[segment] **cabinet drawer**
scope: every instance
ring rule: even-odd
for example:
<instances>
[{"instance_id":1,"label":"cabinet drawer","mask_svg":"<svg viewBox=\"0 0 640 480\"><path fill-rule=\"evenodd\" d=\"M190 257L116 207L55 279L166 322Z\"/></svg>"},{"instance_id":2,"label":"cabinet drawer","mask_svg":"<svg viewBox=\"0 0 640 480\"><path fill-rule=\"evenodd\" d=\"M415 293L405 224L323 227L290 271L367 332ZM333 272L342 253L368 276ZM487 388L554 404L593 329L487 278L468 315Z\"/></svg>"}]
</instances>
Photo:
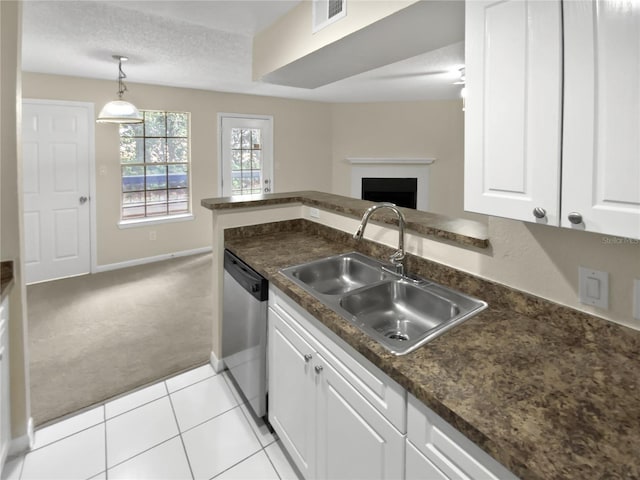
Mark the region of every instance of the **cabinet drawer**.
<instances>
[{"instance_id":1,"label":"cabinet drawer","mask_svg":"<svg viewBox=\"0 0 640 480\"><path fill-rule=\"evenodd\" d=\"M372 364L305 310L290 299L278 289L271 287L269 298L269 307L273 310L312 345L341 375L397 429L402 433L406 433L406 391L398 384Z\"/></svg>"},{"instance_id":2,"label":"cabinet drawer","mask_svg":"<svg viewBox=\"0 0 640 480\"><path fill-rule=\"evenodd\" d=\"M408 395L407 423L408 423L407 439L434 465L445 474L447 478L456 479L471 479L514 480L518 478L503 466L426 406L412 395Z\"/></svg>"},{"instance_id":3,"label":"cabinet drawer","mask_svg":"<svg viewBox=\"0 0 640 480\"><path fill-rule=\"evenodd\" d=\"M406 453L405 480L448 480L448 477L439 469L409 441L406 441Z\"/></svg>"}]
</instances>

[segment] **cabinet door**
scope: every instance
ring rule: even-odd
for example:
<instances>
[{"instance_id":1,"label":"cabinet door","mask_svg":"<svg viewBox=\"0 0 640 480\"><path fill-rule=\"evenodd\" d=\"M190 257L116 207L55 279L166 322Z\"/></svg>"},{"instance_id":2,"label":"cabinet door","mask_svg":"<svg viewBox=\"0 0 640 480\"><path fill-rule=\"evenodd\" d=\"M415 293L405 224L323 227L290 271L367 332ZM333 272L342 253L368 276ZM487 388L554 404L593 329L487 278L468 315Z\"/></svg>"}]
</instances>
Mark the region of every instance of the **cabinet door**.
<instances>
[{"instance_id":1,"label":"cabinet door","mask_svg":"<svg viewBox=\"0 0 640 480\"><path fill-rule=\"evenodd\" d=\"M0 471L4 463L8 452L11 433L10 406L10 386L8 325L8 320L9 310L8 299L5 299L0 306Z\"/></svg>"},{"instance_id":2,"label":"cabinet door","mask_svg":"<svg viewBox=\"0 0 640 480\"><path fill-rule=\"evenodd\" d=\"M562 226L640 239L640 98L640 12L636 1L604 1L578 0L564 3L565 61L565 89L564 102ZM573 225L568 216L571 212L581 214L582 222Z\"/></svg>"},{"instance_id":3,"label":"cabinet door","mask_svg":"<svg viewBox=\"0 0 640 480\"><path fill-rule=\"evenodd\" d=\"M329 364L321 357L313 361L316 372L318 393L318 415L317 478L326 479L374 480L379 479L403 479L404 461L404 437Z\"/></svg>"},{"instance_id":4,"label":"cabinet door","mask_svg":"<svg viewBox=\"0 0 640 480\"><path fill-rule=\"evenodd\" d=\"M269 419L288 452L306 479L314 478L315 460L315 390L314 379L311 373L311 359L314 353L312 349L280 316L269 307Z\"/></svg>"},{"instance_id":5,"label":"cabinet door","mask_svg":"<svg viewBox=\"0 0 640 480\"><path fill-rule=\"evenodd\" d=\"M559 226L559 204L562 67L562 36L560 0L541 1L531 0L479 0L466 2L466 44L465 171L465 210L475 212ZM544 209L545 217L537 219L533 213L535 208Z\"/></svg>"}]
</instances>

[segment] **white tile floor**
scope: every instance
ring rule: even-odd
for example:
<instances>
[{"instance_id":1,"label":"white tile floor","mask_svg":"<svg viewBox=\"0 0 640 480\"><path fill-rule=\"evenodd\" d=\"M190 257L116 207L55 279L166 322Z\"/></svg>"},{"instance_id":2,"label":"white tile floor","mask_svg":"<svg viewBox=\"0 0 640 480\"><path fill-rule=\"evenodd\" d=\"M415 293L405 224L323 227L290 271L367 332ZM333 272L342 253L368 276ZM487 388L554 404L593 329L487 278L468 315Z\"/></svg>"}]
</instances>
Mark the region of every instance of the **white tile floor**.
<instances>
[{"instance_id":1,"label":"white tile floor","mask_svg":"<svg viewBox=\"0 0 640 480\"><path fill-rule=\"evenodd\" d=\"M2 480L61 479L95 480L138 479L178 480L197 479L298 480L298 475L285 456L280 444L261 419L257 419L243 402L227 373L217 375L209 364L195 369L108 402L102 405L36 431L34 448L26 455L8 460L2 472Z\"/></svg>"}]
</instances>

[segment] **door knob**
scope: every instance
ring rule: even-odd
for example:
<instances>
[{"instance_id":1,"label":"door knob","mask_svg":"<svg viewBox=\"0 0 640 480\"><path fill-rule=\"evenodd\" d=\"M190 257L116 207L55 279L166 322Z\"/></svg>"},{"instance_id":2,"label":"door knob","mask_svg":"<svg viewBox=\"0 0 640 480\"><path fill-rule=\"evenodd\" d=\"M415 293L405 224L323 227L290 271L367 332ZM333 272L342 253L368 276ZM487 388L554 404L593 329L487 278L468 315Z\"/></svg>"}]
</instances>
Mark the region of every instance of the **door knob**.
<instances>
[{"instance_id":1,"label":"door knob","mask_svg":"<svg viewBox=\"0 0 640 480\"><path fill-rule=\"evenodd\" d=\"M545 217L546 217L546 211L545 209L540 207L537 207L533 209L533 214L535 218L541 219Z\"/></svg>"},{"instance_id":2,"label":"door knob","mask_svg":"<svg viewBox=\"0 0 640 480\"><path fill-rule=\"evenodd\" d=\"M581 214L577 212L570 212L568 216L569 221L573 224L576 225L583 223L583 219Z\"/></svg>"},{"instance_id":3,"label":"door knob","mask_svg":"<svg viewBox=\"0 0 640 480\"><path fill-rule=\"evenodd\" d=\"M88 201L88 197L84 196L81 196L79 199L79 203L82 205L86 203Z\"/></svg>"}]
</instances>

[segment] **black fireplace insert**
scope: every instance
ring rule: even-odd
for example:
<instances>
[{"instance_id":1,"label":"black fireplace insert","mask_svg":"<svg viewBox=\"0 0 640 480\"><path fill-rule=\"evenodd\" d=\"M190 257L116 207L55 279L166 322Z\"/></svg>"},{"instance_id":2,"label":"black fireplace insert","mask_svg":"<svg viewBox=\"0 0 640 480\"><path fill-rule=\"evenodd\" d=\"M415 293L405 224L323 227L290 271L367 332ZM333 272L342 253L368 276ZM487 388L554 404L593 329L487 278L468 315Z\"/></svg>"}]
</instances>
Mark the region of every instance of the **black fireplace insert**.
<instances>
[{"instance_id":1,"label":"black fireplace insert","mask_svg":"<svg viewBox=\"0 0 640 480\"><path fill-rule=\"evenodd\" d=\"M415 209L417 205L417 178L362 178L362 199L377 202L390 202L400 206Z\"/></svg>"}]
</instances>

